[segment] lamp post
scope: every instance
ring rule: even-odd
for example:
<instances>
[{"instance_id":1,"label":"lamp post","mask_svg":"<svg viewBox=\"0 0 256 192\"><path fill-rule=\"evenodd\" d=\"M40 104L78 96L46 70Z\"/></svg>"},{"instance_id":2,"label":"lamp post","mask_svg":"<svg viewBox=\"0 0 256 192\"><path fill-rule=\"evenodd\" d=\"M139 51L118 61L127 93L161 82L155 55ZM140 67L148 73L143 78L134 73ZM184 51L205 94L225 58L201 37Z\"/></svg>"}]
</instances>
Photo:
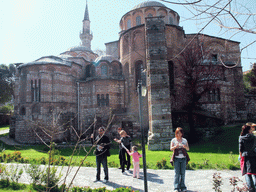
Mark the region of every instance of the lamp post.
<instances>
[{"instance_id":1,"label":"lamp post","mask_svg":"<svg viewBox=\"0 0 256 192\"><path fill-rule=\"evenodd\" d=\"M145 97L146 95L146 79L145 71L143 71L141 75L141 78L138 82L138 89L139 107L139 117L141 130L142 144L142 150L143 164L144 182L144 191L147 192L148 192L147 179L146 159L145 148L145 137L144 126L142 124L142 96Z\"/></svg>"}]
</instances>

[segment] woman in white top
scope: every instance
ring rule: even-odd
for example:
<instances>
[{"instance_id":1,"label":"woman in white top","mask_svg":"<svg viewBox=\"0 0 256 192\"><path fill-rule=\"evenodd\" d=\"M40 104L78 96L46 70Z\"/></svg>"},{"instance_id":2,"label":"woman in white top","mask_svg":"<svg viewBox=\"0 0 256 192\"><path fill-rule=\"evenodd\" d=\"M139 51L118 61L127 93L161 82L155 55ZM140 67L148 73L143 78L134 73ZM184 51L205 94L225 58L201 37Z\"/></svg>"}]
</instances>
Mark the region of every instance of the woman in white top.
<instances>
[{"instance_id":1,"label":"woman in white top","mask_svg":"<svg viewBox=\"0 0 256 192\"><path fill-rule=\"evenodd\" d=\"M184 133L182 128L180 127L178 127L175 132L175 139L174 137L171 141L170 148L171 151L174 151L174 168L175 172L174 183L174 191L177 192L181 190L182 191L186 191L187 189L185 185L185 180L186 160L186 151L190 150L189 149L188 143L186 139L184 138L183 137Z\"/></svg>"}]
</instances>

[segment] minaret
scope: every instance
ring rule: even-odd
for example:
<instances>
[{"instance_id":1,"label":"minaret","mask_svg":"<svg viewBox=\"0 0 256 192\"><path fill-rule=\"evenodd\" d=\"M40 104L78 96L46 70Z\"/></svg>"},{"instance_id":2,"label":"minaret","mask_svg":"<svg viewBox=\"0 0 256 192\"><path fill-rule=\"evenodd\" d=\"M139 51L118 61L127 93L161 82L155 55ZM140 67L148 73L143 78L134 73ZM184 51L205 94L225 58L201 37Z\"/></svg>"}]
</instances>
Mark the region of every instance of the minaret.
<instances>
[{"instance_id":1,"label":"minaret","mask_svg":"<svg viewBox=\"0 0 256 192\"><path fill-rule=\"evenodd\" d=\"M86 47L87 50L91 50L91 43L93 36L90 32L90 24L88 8L87 2L86 0L86 5L84 17L83 22L83 29L81 33L80 34L80 38L82 42L82 46Z\"/></svg>"}]
</instances>

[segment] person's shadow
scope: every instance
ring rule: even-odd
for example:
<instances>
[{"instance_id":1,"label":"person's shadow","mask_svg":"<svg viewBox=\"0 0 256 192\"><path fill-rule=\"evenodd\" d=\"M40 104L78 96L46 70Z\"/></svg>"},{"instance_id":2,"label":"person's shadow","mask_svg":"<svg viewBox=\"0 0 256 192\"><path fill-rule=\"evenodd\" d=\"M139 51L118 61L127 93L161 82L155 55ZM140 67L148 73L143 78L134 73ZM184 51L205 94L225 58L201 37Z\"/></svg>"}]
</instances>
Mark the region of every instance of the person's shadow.
<instances>
[{"instance_id":1,"label":"person's shadow","mask_svg":"<svg viewBox=\"0 0 256 192\"><path fill-rule=\"evenodd\" d=\"M160 184L164 184L163 180L159 178L159 175L152 173L147 172L147 180L151 182L155 182ZM144 179L144 177L141 178Z\"/></svg>"},{"instance_id":2,"label":"person's shadow","mask_svg":"<svg viewBox=\"0 0 256 192\"><path fill-rule=\"evenodd\" d=\"M128 187L129 189L129 186L132 190L137 191L144 191L137 188L135 188L132 186L122 185L109 181L106 183L104 184L112 187L115 189L118 188L122 188L120 187L124 188Z\"/></svg>"}]
</instances>

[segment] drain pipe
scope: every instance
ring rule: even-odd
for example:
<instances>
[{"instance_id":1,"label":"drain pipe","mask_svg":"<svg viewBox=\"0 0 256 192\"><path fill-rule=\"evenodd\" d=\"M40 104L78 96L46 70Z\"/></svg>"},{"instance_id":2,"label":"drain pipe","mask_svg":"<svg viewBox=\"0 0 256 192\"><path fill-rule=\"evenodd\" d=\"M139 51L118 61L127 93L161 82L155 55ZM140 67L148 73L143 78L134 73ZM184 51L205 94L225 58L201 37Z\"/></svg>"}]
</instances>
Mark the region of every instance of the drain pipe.
<instances>
[{"instance_id":1,"label":"drain pipe","mask_svg":"<svg viewBox=\"0 0 256 192\"><path fill-rule=\"evenodd\" d=\"M78 80L77 83L77 88L78 102L78 129L80 132L80 85Z\"/></svg>"}]
</instances>

